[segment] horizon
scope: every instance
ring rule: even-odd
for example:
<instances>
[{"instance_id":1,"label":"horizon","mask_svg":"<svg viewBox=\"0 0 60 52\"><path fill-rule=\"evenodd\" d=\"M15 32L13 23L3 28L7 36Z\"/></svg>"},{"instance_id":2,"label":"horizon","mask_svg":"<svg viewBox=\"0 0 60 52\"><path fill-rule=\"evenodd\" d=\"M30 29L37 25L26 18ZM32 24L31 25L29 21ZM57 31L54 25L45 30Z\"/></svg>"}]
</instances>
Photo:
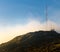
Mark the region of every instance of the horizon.
<instances>
[{"instance_id":1,"label":"horizon","mask_svg":"<svg viewBox=\"0 0 60 52\"><path fill-rule=\"evenodd\" d=\"M60 33L60 23L59 25L60 21L60 0L0 0L0 43L3 43L8 41L12 39L17 36L30 32L38 31L41 30L45 30L43 31L47 30L49 31L49 30L53 29L58 32ZM48 12L48 21L46 21L46 3L48 7L47 14Z\"/></svg>"}]
</instances>

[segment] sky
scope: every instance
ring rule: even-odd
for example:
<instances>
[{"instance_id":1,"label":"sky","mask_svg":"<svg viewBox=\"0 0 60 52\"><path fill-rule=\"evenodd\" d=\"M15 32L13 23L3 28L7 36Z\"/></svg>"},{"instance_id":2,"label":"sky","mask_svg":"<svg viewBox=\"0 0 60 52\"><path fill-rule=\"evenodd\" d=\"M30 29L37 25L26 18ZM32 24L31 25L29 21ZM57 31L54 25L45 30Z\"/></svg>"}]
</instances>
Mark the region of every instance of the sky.
<instances>
[{"instance_id":1,"label":"sky","mask_svg":"<svg viewBox=\"0 0 60 52\"><path fill-rule=\"evenodd\" d=\"M8 41L12 39L17 36L30 32L32 32L40 30L49 30L54 29L58 32L60 33L60 0L0 0L0 43L3 43ZM47 14L48 20L47 22L46 20L46 4L47 6L47 13L48 15Z\"/></svg>"}]
</instances>

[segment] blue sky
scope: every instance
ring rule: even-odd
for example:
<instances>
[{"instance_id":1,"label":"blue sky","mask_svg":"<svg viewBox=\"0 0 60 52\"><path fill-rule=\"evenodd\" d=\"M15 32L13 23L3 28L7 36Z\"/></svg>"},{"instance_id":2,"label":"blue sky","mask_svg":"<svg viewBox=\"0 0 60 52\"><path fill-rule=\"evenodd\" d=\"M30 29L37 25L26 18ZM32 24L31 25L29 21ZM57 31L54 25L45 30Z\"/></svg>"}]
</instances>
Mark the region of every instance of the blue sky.
<instances>
[{"instance_id":1,"label":"blue sky","mask_svg":"<svg viewBox=\"0 0 60 52\"><path fill-rule=\"evenodd\" d=\"M32 32L40 30L51 30L52 28L56 30L56 31L60 33L60 0L0 0L0 43L3 43L8 41L12 39L17 36L30 32ZM47 12L48 10L48 20L46 25L46 2L48 7L48 8Z\"/></svg>"},{"instance_id":2,"label":"blue sky","mask_svg":"<svg viewBox=\"0 0 60 52\"><path fill-rule=\"evenodd\" d=\"M45 7L47 2L48 8L48 14L49 20L51 18L54 20L55 21L56 21L57 23L58 19L57 22L55 19L53 19L55 17L52 18L52 17L49 16L52 16L54 14L55 10L56 12L60 10L60 0L0 0L0 23L3 23L1 24L0 25L11 25L22 24L26 24L29 18L33 18L43 22L44 20L45 22L45 12L46 8ZM60 19L59 17L58 20L59 18Z\"/></svg>"}]
</instances>

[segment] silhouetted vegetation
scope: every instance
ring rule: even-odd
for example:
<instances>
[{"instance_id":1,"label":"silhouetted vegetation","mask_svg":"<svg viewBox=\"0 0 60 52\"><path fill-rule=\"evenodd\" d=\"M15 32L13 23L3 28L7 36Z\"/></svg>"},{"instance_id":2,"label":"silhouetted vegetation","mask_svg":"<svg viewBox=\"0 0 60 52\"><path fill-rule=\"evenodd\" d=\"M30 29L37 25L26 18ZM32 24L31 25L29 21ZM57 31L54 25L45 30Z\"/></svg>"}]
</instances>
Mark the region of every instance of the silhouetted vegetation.
<instances>
[{"instance_id":1,"label":"silhouetted vegetation","mask_svg":"<svg viewBox=\"0 0 60 52\"><path fill-rule=\"evenodd\" d=\"M6 43L1 44L0 47L0 52L60 52L60 34L53 30L51 31L39 31L27 33L27 34L16 37L10 41Z\"/></svg>"}]
</instances>

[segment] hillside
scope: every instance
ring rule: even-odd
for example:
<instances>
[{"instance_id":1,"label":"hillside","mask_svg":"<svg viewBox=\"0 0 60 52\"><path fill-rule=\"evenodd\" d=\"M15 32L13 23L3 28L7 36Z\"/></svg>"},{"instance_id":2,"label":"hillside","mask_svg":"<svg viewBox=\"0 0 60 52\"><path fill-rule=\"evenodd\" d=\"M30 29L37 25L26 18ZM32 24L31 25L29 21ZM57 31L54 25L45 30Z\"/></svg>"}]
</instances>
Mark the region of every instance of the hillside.
<instances>
[{"instance_id":1,"label":"hillside","mask_svg":"<svg viewBox=\"0 0 60 52\"><path fill-rule=\"evenodd\" d=\"M0 45L0 52L60 52L60 34L53 30L51 31L41 31L31 32L24 35L18 36L11 40L11 41L4 43Z\"/></svg>"}]
</instances>

